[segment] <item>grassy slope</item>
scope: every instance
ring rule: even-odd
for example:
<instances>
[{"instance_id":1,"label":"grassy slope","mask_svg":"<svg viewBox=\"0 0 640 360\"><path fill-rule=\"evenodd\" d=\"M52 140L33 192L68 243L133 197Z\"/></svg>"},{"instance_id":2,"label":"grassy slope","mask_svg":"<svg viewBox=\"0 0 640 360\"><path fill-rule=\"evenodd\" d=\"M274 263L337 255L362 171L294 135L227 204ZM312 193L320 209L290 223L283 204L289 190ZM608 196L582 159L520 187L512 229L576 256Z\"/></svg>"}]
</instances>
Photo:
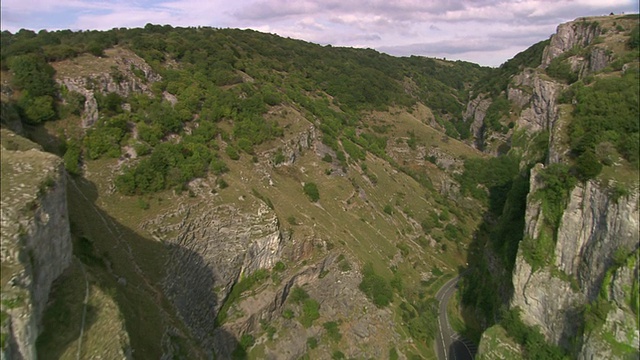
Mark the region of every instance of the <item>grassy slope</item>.
<instances>
[{"instance_id":1,"label":"grassy slope","mask_svg":"<svg viewBox=\"0 0 640 360\"><path fill-rule=\"evenodd\" d=\"M346 176L328 175L324 172L332 165L322 161L312 150L306 150L293 166L269 167L263 164L254 164L246 153L237 161L224 158L231 170L224 178L231 185L206 201L207 207L228 203L243 206L238 197L252 198L253 188L270 199L283 227L292 229L294 239L311 235L332 244L336 252L347 252L362 265L371 261L379 274L391 279L390 260L399 252L397 244L406 244L412 250L398 266L408 292L434 294L441 282L437 278L421 284L421 275L436 269L444 272L443 279L465 263L464 245L445 240L447 251L442 251L440 243L434 247L421 245L415 240L424 234L419 224L432 210L446 207L457 208L464 217L457 222L470 233L479 219L469 206L446 200L434 189L428 190L384 160L369 154L366 160L368 171L377 177L377 185L373 184L357 164L350 165ZM181 203L200 203L204 198L191 198L185 193L178 195L168 191L143 198L151 205L147 211L140 210L137 197L127 197L109 191L117 160L103 159L87 163L86 180L81 179L71 184L69 197L72 221L77 225L76 232L91 239L97 256L108 261L112 270L97 264L92 267L100 285L114 293L135 351L155 356L158 352L163 321L177 323L170 307L159 291L163 270L164 248L139 228L139 224L171 209ZM395 142L396 137L405 138L407 131L414 131L422 146L437 146L459 158L480 155L472 149L454 140L445 140L441 133L427 126L410 114L402 112L398 114L378 113L376 123L390 123L389 143ZM424 160L411 166L426 172L436 185L446 175L434 165ZM320 191L320 201L316 204L310 202L302 190L302 182L316 182ZM298 123L289 127L285 140L308 126L308 121L298 119ZM271 174L274 186L270 186L262 175L265 170ZM127 287L117 285L115 276L127 278ZM262 146L264 150L279 146L279 139ZM382 210L386 204L393 204L391 216ZM296 217L297 225L291 225L285 220L291 216ZM423 353L429 354L428 347L421 347ZM415 159L415 154L410 154L407 159Z\"/></svg>"}]
</instances>

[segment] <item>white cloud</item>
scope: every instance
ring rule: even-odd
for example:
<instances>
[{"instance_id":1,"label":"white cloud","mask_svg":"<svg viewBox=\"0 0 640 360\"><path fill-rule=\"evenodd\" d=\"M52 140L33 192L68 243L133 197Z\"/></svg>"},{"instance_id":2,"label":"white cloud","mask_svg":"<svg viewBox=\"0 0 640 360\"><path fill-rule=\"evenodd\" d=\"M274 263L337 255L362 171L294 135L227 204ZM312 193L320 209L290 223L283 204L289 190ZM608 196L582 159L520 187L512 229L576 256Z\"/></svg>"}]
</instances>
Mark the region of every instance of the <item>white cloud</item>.
<instances>
[{"instance_id":1,"label":"white cloud","mask_svg":"<svg viewBox=\"0 0 640 360\"><path fill-rule=\"evenodd\" d=\"M638 11L638 0L451 0L447 1L427 0L235 0L127 0L106 1L96 0L2 0L2 29L15 31L23 27L34 29L110 29L116 27L139 27L149 23L169 24L176 26L204 26L250 28L323 44L371 47L397 54L415 50L415 55L458 57L484 64L497 65L535 42L546 39L560 23L584 16Z\"/></svg>"}]
</instances>

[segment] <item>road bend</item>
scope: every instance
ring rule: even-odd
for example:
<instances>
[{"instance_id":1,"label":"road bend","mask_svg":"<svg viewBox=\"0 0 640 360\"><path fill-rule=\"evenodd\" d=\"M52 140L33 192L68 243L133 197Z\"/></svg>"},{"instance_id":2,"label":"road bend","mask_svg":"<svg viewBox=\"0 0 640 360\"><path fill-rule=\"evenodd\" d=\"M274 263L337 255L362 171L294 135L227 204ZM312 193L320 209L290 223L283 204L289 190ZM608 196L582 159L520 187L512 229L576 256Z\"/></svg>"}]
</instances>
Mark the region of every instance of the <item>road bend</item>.
<instances>
[{"instance_id":1,"label":"road bend","mask_svg":"<svg viewBox=\"0 0 640 360\"><path fill-rule=\"evenodd\" d=\"M451 328L448 318L447 310L447 306L456 289L459 280L459 276L450 280L441 287L436 295L439 304L438 327L438 332L436 338L436 342L437 356L439 360L473 360L473 349L474 345L464 339Z\"/></svg>"}]
</instances>

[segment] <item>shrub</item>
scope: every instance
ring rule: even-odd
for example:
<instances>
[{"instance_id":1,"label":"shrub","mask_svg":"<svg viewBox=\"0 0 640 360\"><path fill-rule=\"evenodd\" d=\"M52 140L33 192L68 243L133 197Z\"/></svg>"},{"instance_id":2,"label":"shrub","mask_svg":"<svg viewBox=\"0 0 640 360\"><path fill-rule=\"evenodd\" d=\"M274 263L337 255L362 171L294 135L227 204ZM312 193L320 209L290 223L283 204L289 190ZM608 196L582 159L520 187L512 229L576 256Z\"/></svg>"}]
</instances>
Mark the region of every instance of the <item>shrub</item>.
<instances>
[{"instance_id":1,"label":"shrub","mask_svg":"<svg viewBox=\"0 0 640 360\"><path fill-rule=\"evenodd\" d=\"M338 350L337 350L332 353L332 360L341 360L346 359L346 358L345 354Z\"/></svg>"},{"instance_id":2,"label":"shrub","mask_svg":"<svg viewBox=\"0 0 640 360\"><path fill-rule=\"evenodd\" d=\"M307 344L311 350L317 348L318 344L318 340L314 337L309 337L307 340Z\"/></svg>"},{"instance_id":3,"label":"shrub","mask_svg":"<svg viewBox=\"0 0 640 360\"><path fill-rule=\"evenodd\" d=\"M283 312L282 316L286 319L292 319L294 316L294 312L290 309L285 309Z\"/></svg>"},{"instance_id":4,"label":"shrub","mask_svg":"<svg viewBox=\"0 0 640 360\"><path fill-rule=\"evenodd\" d=\"M376 274L371 263L367 263L364 267L362 272L363 274L363 278L358 288L379 308L387 306L393 299L393 290L389 283L381 276Z\"/></svg>"},{"instance_id":5,"label":"shrub","mask_svg":"<svg viewBox=\"0 0 640 360\"><path fill-rule=\"evenodd\" d=\"M74 175L79 175L81 171L80 164L81 149L79 143L72 141L68 143L66 151L63 158L65 168L69 174Z\"/></svg>"},{"instance_id":6,"label":"shrub","mask_svg":"<svg viewBox=\"0 0 640 360\"><path fill-rule=\"evenodd\" d=\"M286 269L286 265L281 261L279 261L275 264L274 269L274 270L280 272L285 270Z\"/></svg>"},{"instance_id":7,"label":"shrub","mask_svg":"<svg viewBox=\"0 0 640 360\"><path fill-rule=\"evenodd\" d=\"M255 340L253 336L249 334L243 334L236 348L232 354L232 359L246 359L248 354L247 355L247 350L255 344Z\"/></svg>"},{"instance_id":8,"label":"shrub","mask_svg":"<svg viewBox=\"0 0 640 360\"><path fill-rule=\"evenodd\" d=\"M319 309L320 305L317 301L311 298L303 300L302 307L302 313L299 319L300 323L306 328L310 327L314 321L320 317L319 313Z\"/></svg>"},{"instance_id":9,"label":"shrub","mask_svg":"<svg viewBox=\"0 0 640 360\"><path fill-rule=\"evenodd\" d=\"M228 155L230 159L235 160L239 160L240 158L240 156L236 148L231 145L228 145L225 150L226 154Z\"/></svg>"},{"instance_id":10,"label":"shrub","mask_svg":"<svg viewBox=\"0 0 640 360\"><path fill-rule=\"evenodd\" d=\"M603 167L592 150L587 150L576 159L576 163L575 167L579 180L586 181L592 179L599 175Z\"/></svg>"},{"instance_id":11,"label":"shrub","mask_svg":"<svg viewBox=\"0 0 640 360\"><path fill-rule=\"evenodd\" d=\"M149 209L150 205L148 202L141 198L138 198L137 203L138 207L143 210L145 210Z\"/></svg>"},{"instance_id":12,"label":"shrub","mask_svg":"<svg viewBox=\"0 0 640 360\"><path fill-rule=\"evenodd\" d=\"M209 166L210 166L211 171L216 175L220 175L229 171L229 169L226 164L223 160L215 156L214 156L211 161Z\"/></svg>"},{"instance_id":13,"label":"shrub","mask_svg":"<svg viewBox=\"0 0 640 360\"><path fill-rule=\"evenodd\" d=\"M284 162L286 159L281 149L278 149L274 157L274 161L273 159L275 165L278 165Z\"/></svg>"},{"instance_id":14,"label":"shrub","mask_svg":"<svg viewBox=\"0 0 640 360\"><path fill-rule=\"evenodd\" d=\"M351 270L352 268L349 262L345 259L343 259L338 265L339 270L343 272L346 272Z\"/></svg>"},{"instance_id":15,"label":"shrub","mask_svg":"<svg viewBox=\"0 0 640 360\"><path fill-rule=\"evenodd\" d=\"M302 288L298 286L297 286L292 289L292 290L289 296L289 299L293 302L298 304L305 300L309 298L309 296L307 292Z\"/></svg>"},{"instance_id":16,"label":"shrub","mask_svg":"<svg viewBox=\"0 0 640 360\"><path fill-rule=\"evenodd\" d=\"M327 332L327 334L330 340L335 342L339 342L341 340L342 336L338 327L338 323L334 321L329 321L331 322L324 322L323 326Z\"/></svg>"},{"instance_id":17,"label":"shrub","mask_svg":"<svg viewBox=\"0 0 640 360\"><path fill-rule=\"evenodd\" d=\"M309 198L312 202L316 202L318 201L320 197L318 188L316 184L312 182L309 182L304 184L303 189L304 192Z\"/></svg>"}]
</instances>

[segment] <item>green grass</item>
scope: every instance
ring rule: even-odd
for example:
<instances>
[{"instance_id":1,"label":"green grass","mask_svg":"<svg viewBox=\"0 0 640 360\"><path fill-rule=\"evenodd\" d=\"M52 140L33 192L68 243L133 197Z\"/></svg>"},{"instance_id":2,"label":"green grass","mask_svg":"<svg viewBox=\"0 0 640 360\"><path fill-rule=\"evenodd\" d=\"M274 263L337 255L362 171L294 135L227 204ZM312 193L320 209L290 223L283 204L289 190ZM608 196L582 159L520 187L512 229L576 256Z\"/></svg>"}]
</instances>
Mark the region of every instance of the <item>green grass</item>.
<instances>
[{"instance_id":1,"label":"green grass","mask_svg":"<svg viewBox=\"0 0 640 360\"><path fill-rule=\"evenodd\" d=\"M334 251L348 253L351 260L340 269L359 268L365 263L372 262L375 272L388 281L394 276L389 267L391 259L400 251L398 247L409 250L397 271L406 283L420 283L420 272L430 272L434 265L447 274L466 261L463 251L450 242L447 251L442 251L440 244L432 248L425 239L419 224L435 207L440 214L445 210L450 214L450 222L454 221L464 227L464 233L469 234L479 219L471 204L449 202L440 195L437 189L445 173L426 160L426 173L437 187L427 189L383 159L367 154L365 172L357 165L348 167L346 176L327 175L325 171L329 165L311 151L304 151L293 166L265 167L263 160L271 160L272 155L261 153L299 135L296 131L305 130L311 123L298 117L293 109L280 124L285 127L285 139L260 144L254 148L259 163L244 155L232 162L223 154L223 158L229 169L223 176L229 186L224 189L217 188L215 197L195 191L194 197L167 191L139 198L109 192L117 159L101 159L88 162L87 180L79 183L81 190L98 211L123 232L136 260L132 261L124 247L115 246L114 239L96 212L86 211L88 204L74 189L69 200L84 234L94 244L95 254L107 256L115 268L126 277L130 285L116 294L117 302L123 314L135 348L149 349L149 354L155 354L158 347L151 339L159 339L153 334L163 327L157 319L148 331L136 325L140 318L159 319L162 312L167 312L171 322L176 318L167 299L155 295L149 286L160 284L163 278L166 250L138 225L174 210L179 204L198 209L205 203L208 208L231 203L240 211L255 212L260 202L267 204L278 216L281 225L288 222L294 241L312 238L330 240ZM405 136L408 129L414 130L422 146L439 146L445 151L453 151L458 158L480 156L476 151L457 141L444 141L441 133L427 127L411 114L401 113L398 120L387 116L380 124L389 124L388 136ZM302 189L302 183L316 183L320 198L317 203L310 202ZM316 317L313 305L308 305L306 313L302 308L298 320L311 325ZM419 286L414 290L435 294L441 277L427 287ZM316 248L305 261L312 263L325 255L324 250ZM300 268L301 263L288 263L283 276ZM429 346L420 345L420 354L430 354ZM269 173L273 187L264 179L265 171ZM383 211L385 203L393 207L391 213ZM143 211L139 204L141 198L149 208ZM203 181L211 185L216 181L212 178ZM231 295L229 305L238 299ZM136 272L136 266L143 271L142 276ZM407 209L412 215L406 215L401 209ZM219 323L224 322L224 315L220 315ZM368 180L375 176L375 184ZM461 239L463 244L472 240ZM170 217L167 221L180 221Z\"/></svg>"}]
</instances>

